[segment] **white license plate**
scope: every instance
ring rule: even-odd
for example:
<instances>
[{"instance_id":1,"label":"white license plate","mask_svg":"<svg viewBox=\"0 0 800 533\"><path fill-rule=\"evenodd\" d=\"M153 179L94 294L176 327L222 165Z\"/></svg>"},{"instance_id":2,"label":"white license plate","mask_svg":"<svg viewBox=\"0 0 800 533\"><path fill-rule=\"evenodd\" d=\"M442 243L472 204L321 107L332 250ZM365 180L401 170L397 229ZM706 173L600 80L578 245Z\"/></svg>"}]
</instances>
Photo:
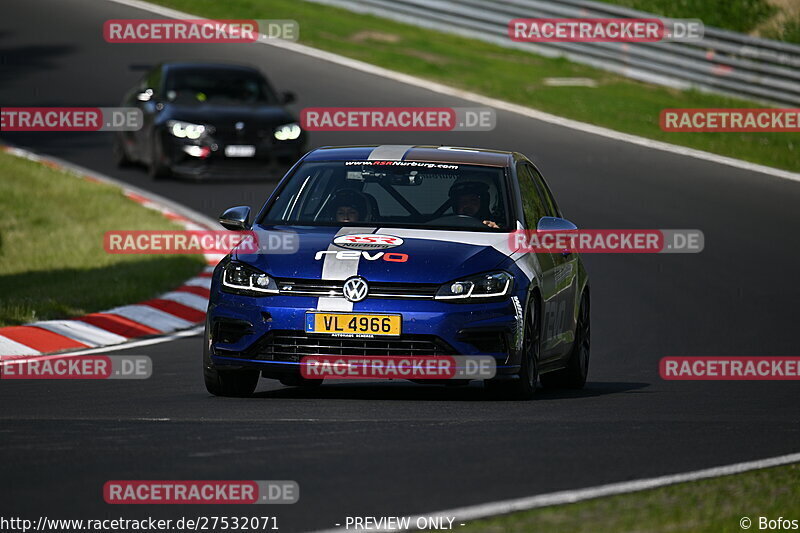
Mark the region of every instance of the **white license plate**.
<instances>
[{"instance_id":1,"label":"white license plate","mask_svg":"<svg viewBox=\"0 0 800 533\"><path fill-rule=\"evenodd\" d=\"M255 154L255 146L249 145L230 145L226 146L224 152L226 157L253 157Z\"/></svg>"}]
</instances>

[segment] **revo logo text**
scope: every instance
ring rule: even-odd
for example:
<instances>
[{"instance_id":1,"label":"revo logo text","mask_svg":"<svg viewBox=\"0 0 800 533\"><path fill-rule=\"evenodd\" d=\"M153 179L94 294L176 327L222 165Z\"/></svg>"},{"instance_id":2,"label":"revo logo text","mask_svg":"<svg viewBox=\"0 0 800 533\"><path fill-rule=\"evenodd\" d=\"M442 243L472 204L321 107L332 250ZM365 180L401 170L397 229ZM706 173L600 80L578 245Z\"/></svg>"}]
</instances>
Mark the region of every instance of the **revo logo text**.
<instances>
[{"instance_id":1,"label":"revo logo text","mask_svg":"<svg viewBox=\"0 0 800 533\"><path fill-rule=\"evenodd\" d=\"M318 251L315 255L315 260L320 260L324 258L326 254L334 254L337 260L357 260L361 258L370 261L375 261L380 259L391 262L407 262L409 255L404 253L384 252L375 252L374 254L367 251L337 251L329 250L327 251Z\"/></svg>"}]
</instances>

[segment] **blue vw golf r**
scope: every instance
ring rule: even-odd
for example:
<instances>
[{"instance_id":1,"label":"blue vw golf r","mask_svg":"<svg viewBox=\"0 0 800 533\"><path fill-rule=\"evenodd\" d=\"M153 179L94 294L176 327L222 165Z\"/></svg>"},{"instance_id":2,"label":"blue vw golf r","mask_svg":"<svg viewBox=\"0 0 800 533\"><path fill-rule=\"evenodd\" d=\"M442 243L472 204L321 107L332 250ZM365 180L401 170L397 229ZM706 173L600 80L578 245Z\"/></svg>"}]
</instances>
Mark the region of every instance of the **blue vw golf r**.
<instances>
[{"instance_id":1,"label":"blue vw golf r","mask_svg":"<svg viewBox=\"0 0 800 533\"><path fill-rule=\"evenodd\" d=\"M208 392L223 396L247 396L253 393L260 377L278 379L285 385L314 386L322 382L300 376L301 358L310 355L381 356L491 355L497 362L496 377L484 382L488 389L514 399L531 399L537 386L581 388L587 379L590 345L590 295L587 275L578 253L524 253L510 247L512 232L525 229L545 231L576 229L563 216L539 170L520 153L457 147L381 145L319 148L305 155L290 170L251 222L250 207L230 208L219 219L225 228L291 236L294 245L288 253L257 253L233 250L214 270L205 333L203 368Z\"/></svg>"}]
</instances>

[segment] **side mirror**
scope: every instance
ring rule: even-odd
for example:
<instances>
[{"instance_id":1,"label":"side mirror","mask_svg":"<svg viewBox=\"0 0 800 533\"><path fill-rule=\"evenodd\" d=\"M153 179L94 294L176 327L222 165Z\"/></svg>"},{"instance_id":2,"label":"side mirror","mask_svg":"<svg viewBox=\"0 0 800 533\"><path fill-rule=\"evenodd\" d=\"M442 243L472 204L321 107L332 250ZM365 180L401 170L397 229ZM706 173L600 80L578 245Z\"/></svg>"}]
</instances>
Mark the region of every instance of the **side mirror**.
<instances>
[{"instance_id":1,"label":"side mirror","mask_svg":"<svg viewBox=\"0 0 800 533\"><path fill-rule=\"evenodd\" d=\"M576 225L569 221L562 218L545 216L539 219L537 226L537 231L570 231L578 229ZM566 249L561 251L562 257L568 257L572 254L571 250Z\"/></svg>"},{"instance_id":2,"label":"side mirror","mask_svg":"<svg viewBox=\"0 0 800 533\"><path fill-rule=\"evenodd\" d=\"M561 231L578 230L577 226L568 220L562 218L545 216L540 218L537 225L537 231Z\"/></svg>"},{"instance_id":3,"label":"side mirror","mask_svg":"<svg viewBox=\"0 0 800 533\"><path fill-rule=\"evenodd\" d=\"M231 230L247 230L250 226L249 218L250 218L250 206L237 206L226 210L219 216L219 223L225 228Z\"/></svg>"},{"instance_id":4,"label":"side mirror","mask_svg":"<svg viewBox=\"0 0 800 533\"><path fill-rule=\"evenodd\" d=\"M283 92L282 95L282 103L285 104L289 104L295 102L296 98L296 95L292 92Z\"/></svg>"}]
</instances>

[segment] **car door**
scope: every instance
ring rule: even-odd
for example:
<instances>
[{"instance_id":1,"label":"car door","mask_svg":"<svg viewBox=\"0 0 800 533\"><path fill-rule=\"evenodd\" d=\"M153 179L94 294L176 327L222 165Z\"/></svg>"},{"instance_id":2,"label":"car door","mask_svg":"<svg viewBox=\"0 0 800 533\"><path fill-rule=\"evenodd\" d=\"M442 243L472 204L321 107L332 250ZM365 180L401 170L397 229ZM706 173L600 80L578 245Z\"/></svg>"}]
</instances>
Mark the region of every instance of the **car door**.
<instances>
[{"instance_id":1,"label":"car door","mask_svg":"<svg viewBox=\"0 0 800 533\"><path fill-rule=\"evenodd\" d=\"M127 139L131 141L128 145L131 157L149 163L151 154L151 144L153 140L153 126L156 116L164 105L159 103L161 84L161 73L162 67L158 66L150 71L139 81L135 87L126 97L126 104L141 110L143 114L143 123L141 129L127 133L131 134Z\"/></svg>"},{"instance_id":2,"label":"car door","mask_svg":"<svg viewBox=\"0 0 800 533\"><path fill-rule=\"evenodd\" d=\"M566 355L572 346L575 328L575 312L576 286L578 267L578 254L567 250L551 254L553 262L553 275L554 293L549 309L545 308L543 324L544 336L547 336L549 345L552 349L554 357ZM542 201L546 216L562 218L561 213L550 190L540 172L530 163L526 163L538 193Z\"/></svg>"},{"instance_id":3,"label":"car door","mask_svg":"<svg viewBox=\"0 0 800 533\"><path fill-rule=\"evenodd\" d=\"M558 314L560 297L556 282L556 272L563 262L560 253L538 253L532 252L528 255L538 264L541 275L538 284L542 299L540 338L541 338L540 363L546 363L558 357L561 353L556 349L559 332L555 325ZM526 229L535 231L539 220L544 216L548 216L546 204L535 183L533 173L533 167L525 161L519 161L516 168Z\"/></svg>"}]
</instances>

